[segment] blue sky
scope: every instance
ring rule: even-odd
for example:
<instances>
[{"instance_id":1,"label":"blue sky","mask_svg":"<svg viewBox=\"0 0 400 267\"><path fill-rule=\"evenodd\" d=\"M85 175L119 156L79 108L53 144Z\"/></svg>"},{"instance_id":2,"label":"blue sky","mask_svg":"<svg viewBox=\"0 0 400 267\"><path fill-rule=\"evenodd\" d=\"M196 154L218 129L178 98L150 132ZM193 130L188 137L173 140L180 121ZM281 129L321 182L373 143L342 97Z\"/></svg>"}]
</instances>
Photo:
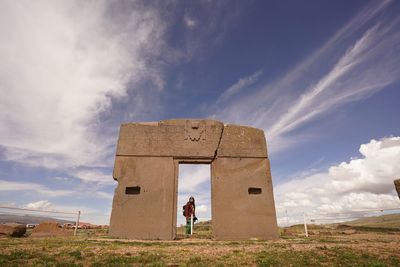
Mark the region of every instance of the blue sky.
<instances>
[{"instance_id":1,"label":"blue sky","mask_svg":"<svg viewBox=\"0 0 400 267\"><path fill-rule=\"evenodd\" d=\"M107 224L116 183L111 176L119 126L123 122L152 121L174 118L211 118L225 122L258 127L265 131L271 163L278 219L288 212L305 211L319 213L338 212L348 210L400 206L394 191L393 179L400 176L400 3L396 1L353 1L33 1L0 1L0 205L70 211L83 210L83 220ZM198 199L200 217L210 217L209 180L209 166L198 165L181 167L180 203L191 193Z\"/></svg>"}]
</instances>

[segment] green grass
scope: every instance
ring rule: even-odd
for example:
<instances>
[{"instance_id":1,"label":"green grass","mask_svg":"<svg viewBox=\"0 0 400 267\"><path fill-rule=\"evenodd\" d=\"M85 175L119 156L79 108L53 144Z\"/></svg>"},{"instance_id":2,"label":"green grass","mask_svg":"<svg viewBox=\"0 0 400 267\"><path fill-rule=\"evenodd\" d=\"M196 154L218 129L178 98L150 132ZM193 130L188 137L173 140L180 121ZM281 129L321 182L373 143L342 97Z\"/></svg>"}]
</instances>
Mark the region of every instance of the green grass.
<instances>
[{"instance_id":1,"label":"green grass","mask_svg":"<svg viewBox=\"0 0 400 267\"><path fill-rule=\"evenodd\" d=\"M341 234L342 230L328 228L333 232L320 232L324 234L313 235L308 238L293 232L289 233L282 232L282 238L277 241L214 241L204 238L186 238L172 242L164 241L141 241L107 240L105 236L98 233L81 233L80 237L36 238L6 238L0 239L0 266L249 266L392 266L400 266L400 232L374 232L366 231L359 235L347 235ZM312 230L319 231L317 226L311 226ZM97 239L89 239L84 236L94 237Z\"/></svg>"},{"instance_id":2,"label":"green grass","mask_svg":"<svg viewBox=\"0 0 400 267\"><path fill-rule=\"evenodd\" d=\"M142 252L136 256L129 254L122 255L116 254L107 254L103 255L95 260L92 264L92 266L129 266L133 265L148 266L164 266L166 265L163 258L160 254L156 254L144 252Z\"/></svg>"},{"instance_id":3,"label":"green grass","mask_svg":"<svg viewBox=\"0 0 400 267\"><path fill-rule=\"evenodd\" d=\"M324 254L317 251L300 252L296 251L264 251L257 254L256 262L258 266L310 266L389 266L396 263L381 259L376 255L365 253L356 252L350 249L344 249L336 247L331 249L324 249Z\"/></svg>"}]
</instances>

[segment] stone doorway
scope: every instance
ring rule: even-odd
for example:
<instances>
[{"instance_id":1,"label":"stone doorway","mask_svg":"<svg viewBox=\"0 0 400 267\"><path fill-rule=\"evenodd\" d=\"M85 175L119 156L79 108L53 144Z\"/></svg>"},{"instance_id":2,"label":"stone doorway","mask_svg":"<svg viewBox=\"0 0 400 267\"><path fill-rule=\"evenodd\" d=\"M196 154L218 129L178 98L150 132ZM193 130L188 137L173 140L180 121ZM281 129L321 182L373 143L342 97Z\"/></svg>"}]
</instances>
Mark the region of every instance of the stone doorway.
<instances>
[{"instance_id":1,"label":"stone doorway","mask_svg":"<svg viewBox=\"0 0 400 267\"><path fill-rule=\"evenodd\" d=\"M117 148L113 176L118 183L114 196L110 224L110 235L114 237L136 239L154 239L173 240L176 234L177 192L179 163L211 164L211 189L213 237L217 240L262 239L273 239L278 237L278 233L269 162L264 132L256 128L227 124L213 120L196 120L178 119L157 122L141 123L129 123L121 125Z\"/></svg>"},{"instance_id":2,"label":"stone doorway","mask_svg":"<svg viewBox=\"0 0 400 267\"><path fill-rule=\"evenodd\" d=\"M195 164L181 163L179 167L177 195L177 221L177 230L176 235L178 239L185 236L184 233L184 227L181 227L186 223L182 208L187 202L190 196L195 197L196 211L196 215L201 226L195 224L194 233L194 237L211 238L211 232L207 230L209 228L207 221L212 221L211 210L212 205L211 200L211 164Z\"/></svg>"}]
</instances>

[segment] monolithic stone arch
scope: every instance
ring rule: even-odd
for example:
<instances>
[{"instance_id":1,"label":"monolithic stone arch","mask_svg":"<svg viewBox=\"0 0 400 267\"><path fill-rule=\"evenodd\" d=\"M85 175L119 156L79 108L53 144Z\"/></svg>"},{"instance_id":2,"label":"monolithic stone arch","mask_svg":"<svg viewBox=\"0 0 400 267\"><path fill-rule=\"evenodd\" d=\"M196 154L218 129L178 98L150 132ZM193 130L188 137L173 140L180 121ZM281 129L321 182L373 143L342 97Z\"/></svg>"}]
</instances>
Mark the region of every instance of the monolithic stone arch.
<instances>
[{"instance_id":1,"label":"monolithic stone arch","mask_svg":"<svg viewBox=\"0 0 400 267\"><path fill-rule=\"evenodd\" d=\"M225 125L221 122L213 120L176 119L157 122L137 123L129 123L121 125L118 142L113 177L118 183L114 196L110 224L110 235L114 237L136 239L157 239L170 240L176 236L178 172L179 163L211 163L211 203L213 237L217 240L260 239L273 239L278 237L277 224L269 162L264 132L259 129L235 125Z\"/></svg>"}]
</instances>

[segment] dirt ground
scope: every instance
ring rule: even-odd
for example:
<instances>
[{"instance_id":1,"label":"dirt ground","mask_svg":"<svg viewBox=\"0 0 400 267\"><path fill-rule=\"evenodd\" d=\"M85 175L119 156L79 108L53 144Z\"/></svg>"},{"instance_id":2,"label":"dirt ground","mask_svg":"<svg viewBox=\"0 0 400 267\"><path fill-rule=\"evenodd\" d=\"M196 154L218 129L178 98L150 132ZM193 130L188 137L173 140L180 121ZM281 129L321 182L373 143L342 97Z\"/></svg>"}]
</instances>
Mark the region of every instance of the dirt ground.
<instances>
[{"instance_id":1,"label":"dirt ground","mask_svg":"<svg viewBox=\"0 0 400 267\"><path fill-rule=\"evenodd\" d=\"M107 237L106 233L87 230L80 230L79 237L34 238L30 237L18 238L0 238L0 266L145 266L400 266L400 232L380 231L363 231L351 229L321 230L310 230L310 235L307 239L303 234L295 229L281 230L281 239L274 241L214 241L201 235L190 237L181 236L179 240L169 241L141 241L112 239Z\"/></svg>"}]
</instances>

